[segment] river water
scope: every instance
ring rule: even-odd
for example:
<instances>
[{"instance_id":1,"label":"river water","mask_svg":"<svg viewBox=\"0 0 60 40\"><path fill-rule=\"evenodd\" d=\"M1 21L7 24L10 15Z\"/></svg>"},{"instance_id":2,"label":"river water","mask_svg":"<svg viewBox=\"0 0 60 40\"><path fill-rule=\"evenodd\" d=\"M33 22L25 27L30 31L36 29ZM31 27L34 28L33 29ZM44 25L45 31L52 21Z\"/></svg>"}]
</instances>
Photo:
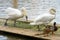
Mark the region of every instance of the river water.
<instances>
[{"instance_id":1,"label":"river water","mask_svg":"<svg viewBox=\"0 0 60 40\"><path fill-rule=\"evenodd\" d=\"M1 32L0 30L0 40L46 40L44 39L40 39L29 37L21 35L13 34L5 32Z\"/></svg>"},{"instance_id":2,"label":"river water","mask_svg":"<svg viewBox=\"0 0 60 40\"><path fill-rule=\"evenodd\" d=\"M3 35L5 34L0 34L0 40L24 40L24 38L20 37L13 36ZM25 40L27 40L26 38Z\"/></svg>"},{"instance_id":3,"label":"river water","mask_svg":"<svg viewBox=\"0 0 60 40\"><path fill-rule=\"evenodd\" d=\"M3 32L0 32L0 40L31 40L28 38L24 38L26 37L16 35Z\"/></svg>"}]
</instances>

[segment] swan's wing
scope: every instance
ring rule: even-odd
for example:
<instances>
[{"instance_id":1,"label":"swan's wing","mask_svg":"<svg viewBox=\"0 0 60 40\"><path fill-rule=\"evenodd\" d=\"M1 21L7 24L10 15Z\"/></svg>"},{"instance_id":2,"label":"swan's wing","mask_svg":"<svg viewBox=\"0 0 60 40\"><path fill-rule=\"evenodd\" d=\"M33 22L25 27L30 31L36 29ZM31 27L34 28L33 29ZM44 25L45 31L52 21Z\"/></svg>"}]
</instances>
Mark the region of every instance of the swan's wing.
<instances>
[{"instance_id":1,"label":"swan's wing","mask_svg":"<svg viewBox=\"0 0 60 40\"><path fill-rule=\"evenodd\" d=\"M41 15L39 15L39 16L35 18L34 22L39 22L43 17L44 19L45 14Z\"/></svg>"},{"instance_id":2,"label":"swan's wing","mask_svg":"<svg viewBox=\"0 0 60 40\"><path fill-rule=\"evenodd\" d=\"M9 15L21 15L22 14L20 10L12 8L8 7L10 8L8 8L4 11Z\"/></svg>"},{"instance_id":3,"label":"swan's wing","mask_svg":"<svg viewBox=\"0 0 60 40\"><path fill-rule=\"evenodd\" d=\"M15 17L19 17L23 15L22 14L20 10L12 8L11 9L10 7L5 10L5 11L7 15L11 18Z\"/></svg>"},{"instance_id":4,"label":"swan's wing","mask_svg":"<svg viewBox=\"0 0 60 40\"><path fill-rule=\"evenodd\" d=\"M37 23L42 22L46 22L47 23L53 20L55 17L54 15L49 15L45 14L40 16L34 21Z\"/></svg>"},{"instance_id":5,"label":"swan's wing","mask_svg":"<svg viewBox=\"0 0 60 40\"><path fill-rule=\"evenodd\" d=\"M20 11L17 9L12 8L8 8L5 10L5 14L0 14L0 19L6 19L13 18L13 19L18 17L22 15Z\"/></svg>"}]
</instances>

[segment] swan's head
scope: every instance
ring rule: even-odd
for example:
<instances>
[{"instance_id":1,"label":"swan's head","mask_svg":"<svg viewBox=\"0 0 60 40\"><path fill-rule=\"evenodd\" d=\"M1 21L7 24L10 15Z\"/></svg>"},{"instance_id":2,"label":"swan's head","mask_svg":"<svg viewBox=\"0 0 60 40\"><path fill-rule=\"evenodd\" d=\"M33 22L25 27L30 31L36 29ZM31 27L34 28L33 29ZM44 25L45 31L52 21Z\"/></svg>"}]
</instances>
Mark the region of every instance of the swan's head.
<instances>
[{"instance_id":1,"label":"swan's head","mask_svg":"<svg viewBox=\"0 0 60 40\"><path fill-rule=\"evenodd\" d=\"M49 10L50 14L55 15L56 11L54 8L52 8Z\"/></svg>"},{"instance_id":2,"label":"swan's head","mask_svg":"<svg viewBox=\"0 0 60 40\"><path fill-rule=\"evenodd\" d=\"M27 11L25 7L23 7L21 8L22 14L22 15L26 17L26 21L28 19L27 12Z\"/></svg>"}]
</instances>

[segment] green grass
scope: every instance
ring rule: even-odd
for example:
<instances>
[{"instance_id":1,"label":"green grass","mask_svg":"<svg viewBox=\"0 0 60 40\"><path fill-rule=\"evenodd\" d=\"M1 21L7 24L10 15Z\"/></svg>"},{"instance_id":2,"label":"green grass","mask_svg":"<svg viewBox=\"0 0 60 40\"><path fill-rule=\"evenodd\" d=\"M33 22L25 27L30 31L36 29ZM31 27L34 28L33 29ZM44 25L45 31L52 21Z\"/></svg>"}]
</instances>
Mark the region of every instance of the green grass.
<instances>
[{"instance_id":1,"label":"green grass","mask_svg":"<svg viewBox=\"0 0 60 40\"><path fill-rule=\"evenodd\" d=\"M33 26L28 24L30 23L25 23L18 21L20 22L16 22L16 27L20 28L29 29L37 30L38 29L37 26ZM10 27L14 27L14 24L13 26L14 22L12 21L8 21L8 26ZM4 25L5 20L1 21L0 19L0 26ZM40 27L41 31L44 27L42 24Z\"/></svg>"}]
</instances>

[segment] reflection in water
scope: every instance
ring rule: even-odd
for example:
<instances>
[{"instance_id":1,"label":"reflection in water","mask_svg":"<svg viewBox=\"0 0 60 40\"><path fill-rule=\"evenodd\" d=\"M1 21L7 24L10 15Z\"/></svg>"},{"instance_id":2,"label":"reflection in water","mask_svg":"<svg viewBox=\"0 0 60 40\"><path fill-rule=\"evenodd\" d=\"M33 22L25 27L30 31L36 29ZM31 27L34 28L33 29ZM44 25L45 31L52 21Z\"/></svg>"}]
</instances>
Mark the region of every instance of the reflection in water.
<instances>
[{"instance_id":1,"label":"reflection in water","mask_svg":"<svg viewBox=\"0 0 60 40\"><path fill-rule=\"evenodd\" d=\"M6 37L2 35L0 35L0 40L7 40L7 37Z\"/></svg>"},{"instance_id":2,"label":"reflection in water","mask_svg":"<svg viewBox=\"0 0 60 40\"><path fill-rule=\"evenodd\" d=\"M2 32L0 32L0 40L36 40L34 38L30 38L19 35L13 34Z\"/></svg>"},{"instance_id":3,"label":"reflection in water","mask_svg":"<svg viewBox=\"0 0 60 40\"><path fill-rule=\"evenodd\" d=\"M0 32L0 40L48 40L46 39L41 39L43 38L40 39L29 37L26 36L13 34L4 32Z\"/></svg>"},{"instance_id":4,"label":"reflection in water","mask_svg":"<svg viewBox=\"0 0 60 40\"><path fill-rule=\"evenodd\" d=\"M21 37L16 35L5 33L0 33L0 40L27 40L27 39L21 36Z\"/></svg>"}]
</instances>

